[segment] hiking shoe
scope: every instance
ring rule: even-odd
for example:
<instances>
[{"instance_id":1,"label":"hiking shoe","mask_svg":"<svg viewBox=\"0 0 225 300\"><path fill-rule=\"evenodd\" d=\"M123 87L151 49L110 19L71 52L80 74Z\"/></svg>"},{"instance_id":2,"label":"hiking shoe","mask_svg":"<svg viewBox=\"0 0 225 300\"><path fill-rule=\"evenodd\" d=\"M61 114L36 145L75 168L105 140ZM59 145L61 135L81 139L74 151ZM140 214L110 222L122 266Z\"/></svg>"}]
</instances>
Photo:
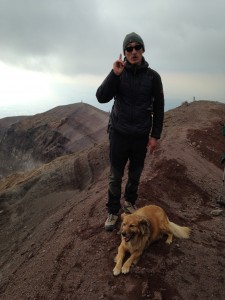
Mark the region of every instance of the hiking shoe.
<instances>
[{"instance_id":1,"label":"hiking shoe","mask_svg":"<svg viewBox=\"0 0 225 300\"><path fill-rule=\"evenodd\" d=\"M105 230L108 231L113 231L116 226L117 220L118 220L118 216L117 215L109 214L108 215L107 220L105 222Z\"/></svg>"},{"instance_id":2,"label":"hiking shoe","mask_svg":"<svg viewBox=\"0 0 225 300\"><path fill-rule=\"evenodd\" d=\"M134 213L137 209L136 206L131 203L127 201L125 201L124 204L123 208L125 213L130 214Z\"/></svg>"}]
</instances>

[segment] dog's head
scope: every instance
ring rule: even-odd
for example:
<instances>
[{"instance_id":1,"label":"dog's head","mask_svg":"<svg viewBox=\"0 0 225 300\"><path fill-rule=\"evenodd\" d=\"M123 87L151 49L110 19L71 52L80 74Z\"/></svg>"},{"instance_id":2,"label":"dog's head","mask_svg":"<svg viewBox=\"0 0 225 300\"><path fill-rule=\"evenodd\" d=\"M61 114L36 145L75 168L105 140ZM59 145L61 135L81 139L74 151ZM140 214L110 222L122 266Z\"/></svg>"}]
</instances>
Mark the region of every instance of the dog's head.
<instances>
[{"instance_id":1,"label":"dog's head","mask_svg":"<svg viewBox=\"0 0 225 300\"><path fill-rule=\"evenodd\" d=\"M134 214L122 214L121 217L122 221L121 228L121 235L125 242L128 242L133 240L141 236L147 235L148 237L150 234L150 223L144 218L138 215Z\"/></svg>"}]
</instances>

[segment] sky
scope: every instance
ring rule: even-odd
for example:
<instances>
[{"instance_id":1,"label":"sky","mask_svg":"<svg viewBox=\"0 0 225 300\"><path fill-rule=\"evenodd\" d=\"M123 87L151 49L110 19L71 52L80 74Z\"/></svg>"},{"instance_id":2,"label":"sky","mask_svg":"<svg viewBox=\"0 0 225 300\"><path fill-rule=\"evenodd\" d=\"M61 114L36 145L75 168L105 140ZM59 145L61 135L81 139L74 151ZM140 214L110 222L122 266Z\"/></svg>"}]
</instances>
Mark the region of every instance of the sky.
<instances>
[{"instance_id":1,"label":"sky","mask_svg":"<svg viewBox=\"0 0 225 300\"><path fill-rule=\"evenodd\" d=\"M57 106L80 102L88 103L103 110L110 110L113 100L108 104L99 104L95 95L98 87L111 70L113 63L122 52L122 46L125 35L131 32L136 32L141 36L145 44L145 51L144 56L151 68L157 71L161 76L164 89L166 110L176 107L186 101L201 100L211 100L225 103L225 16L225 0L219 0L113 0L19 0L0 0L0 118L18 115L30 115L46 111Z\"/></svg>"}]
</instances>

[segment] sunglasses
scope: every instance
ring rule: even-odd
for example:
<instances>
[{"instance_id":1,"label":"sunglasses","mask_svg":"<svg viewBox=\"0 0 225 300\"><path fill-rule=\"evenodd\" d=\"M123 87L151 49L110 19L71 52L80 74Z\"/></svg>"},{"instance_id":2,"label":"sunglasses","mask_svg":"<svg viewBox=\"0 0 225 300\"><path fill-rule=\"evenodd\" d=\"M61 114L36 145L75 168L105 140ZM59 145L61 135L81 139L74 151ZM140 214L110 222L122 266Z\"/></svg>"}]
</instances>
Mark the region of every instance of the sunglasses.
<instances>
[{"instance_id":1,"label":"sunglasses","mask_svg":"<svg viewBox=\"0 0 225 300\"><path fill-rule=\"evenodd\" d=\"M140 44L133 46L129 46L124 49L128 52L132 52L134 48L137 52L138 51L141 50L143 46Z\"/></svg>"}]
</instances>

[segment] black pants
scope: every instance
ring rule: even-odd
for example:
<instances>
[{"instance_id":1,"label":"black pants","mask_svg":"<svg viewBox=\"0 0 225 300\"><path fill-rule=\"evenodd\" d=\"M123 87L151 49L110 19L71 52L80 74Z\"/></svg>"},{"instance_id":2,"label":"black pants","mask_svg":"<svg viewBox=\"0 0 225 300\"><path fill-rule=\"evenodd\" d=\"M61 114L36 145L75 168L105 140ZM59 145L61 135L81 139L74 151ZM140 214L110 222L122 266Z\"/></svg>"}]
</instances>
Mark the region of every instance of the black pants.
<instances>
[{"instance_id":1,"label":"black pants","mask_svg":"<svg viewBox=\"0 0 225 300\"><path fill-rule=\"evenodd\" d=\"M118 213L121 207L120 201L121 195L121 191L122 179L124 174L124 170L127 163L129 160L128 175L128 180L125 187L124 199L134 204L137 198L137 192L140 180L140 178L144 165L149 137L148 135L138 137L126 136L122 135L116 131L110 130L109 136L110 142L110 160L111 166L109 180L108 198L107 207L109 213L116 214Z\"/></svg>"}]
</instances>

